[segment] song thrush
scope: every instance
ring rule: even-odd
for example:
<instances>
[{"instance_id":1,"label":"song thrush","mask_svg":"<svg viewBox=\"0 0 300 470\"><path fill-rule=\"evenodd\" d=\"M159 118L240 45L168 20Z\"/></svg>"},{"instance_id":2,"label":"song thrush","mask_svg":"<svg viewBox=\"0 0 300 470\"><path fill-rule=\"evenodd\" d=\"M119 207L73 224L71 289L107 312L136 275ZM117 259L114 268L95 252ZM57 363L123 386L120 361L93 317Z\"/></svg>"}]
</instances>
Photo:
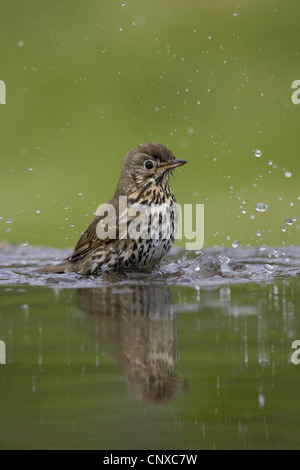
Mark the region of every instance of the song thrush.
<instances>
[{"instance_id":1,"label":"song thrush","mask_svg":"<svg viewBox=\"0 0 300 470\"><path fill-rule=\"evenodd\" d=\"M148 143L143 145L139 145L128 152L125 158L120 178L114 195L110 201L102 207L101 211L80 238L72 254L61 263L47 266L41 271L58 273L71 272L76 272L80 274L87 274L100 273L106 270L141 267L155 267L168 252L173 244L176 233L176 199L169 186L169 177L173 169L186 163L185 160L175 159L171 151L161 144L155 143Z\"/></svg>"}]
</instances>

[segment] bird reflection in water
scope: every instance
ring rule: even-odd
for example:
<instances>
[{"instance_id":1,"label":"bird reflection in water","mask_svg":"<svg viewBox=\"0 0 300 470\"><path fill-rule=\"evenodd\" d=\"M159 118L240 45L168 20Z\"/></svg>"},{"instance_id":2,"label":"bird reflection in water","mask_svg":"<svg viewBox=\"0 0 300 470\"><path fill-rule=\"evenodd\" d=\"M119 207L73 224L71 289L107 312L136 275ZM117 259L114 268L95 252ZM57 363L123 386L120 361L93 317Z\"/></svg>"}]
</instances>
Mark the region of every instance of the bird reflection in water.
<instances>
[{"instance_id":1,"label":"bird reflection in water","mask_svg":"<svg viewBox=\"0 0 300 470\"><path fill-rule=\"evenodd\" d=\"M163 285L121 284L109 286L111 287L78 289L82 308L88 315L87 320L89 328L96 337L96 341L102 346L104 353L120 365L125 373L128 389L136 400L146 403L160 403L169 401L179 390L186 388L184 380L175 375L175 367L178 359L177 348L177 312L171 302L171 293L168 287Z\"/></svg>"}]
</instances>

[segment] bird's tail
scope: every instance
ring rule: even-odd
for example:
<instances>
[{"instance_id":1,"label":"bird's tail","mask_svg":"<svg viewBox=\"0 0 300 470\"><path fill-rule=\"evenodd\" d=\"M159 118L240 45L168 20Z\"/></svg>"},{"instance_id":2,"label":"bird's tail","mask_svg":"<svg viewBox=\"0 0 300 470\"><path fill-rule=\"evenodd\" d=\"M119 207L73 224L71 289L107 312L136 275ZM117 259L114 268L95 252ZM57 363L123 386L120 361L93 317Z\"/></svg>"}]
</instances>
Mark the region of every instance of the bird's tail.
<instances>
[{"instance_id":1,"label":"bird's tail","mask_svg":"<svg viewBox=\"0 0 300 470\"><path fill-rule=\"evenodd\" d=\"M62 273L73 272L72 265L69 261L64 261L64 262L57 264L49 265L39 269L39 272L44 273Z\"/></svg>"}]
</instances>

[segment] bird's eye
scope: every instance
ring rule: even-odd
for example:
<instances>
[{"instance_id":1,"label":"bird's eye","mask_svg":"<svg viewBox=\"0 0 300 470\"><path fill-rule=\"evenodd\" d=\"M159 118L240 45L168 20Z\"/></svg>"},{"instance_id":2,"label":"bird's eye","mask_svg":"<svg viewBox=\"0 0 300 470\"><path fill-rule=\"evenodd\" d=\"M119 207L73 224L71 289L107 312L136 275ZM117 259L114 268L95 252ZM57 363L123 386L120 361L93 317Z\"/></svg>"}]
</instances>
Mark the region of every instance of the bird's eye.
<instances>
[{"instance_id":1,"label":"bird's eye","mask_svg":"<svg viewBox=\"0 0 300 470\"><path fill-rule=\"evenodd\" d=\"M146 160L144 164L145 168L149 170L153 168L153 162L149 160L147 162Z\"/></svg>"}]
</instances>

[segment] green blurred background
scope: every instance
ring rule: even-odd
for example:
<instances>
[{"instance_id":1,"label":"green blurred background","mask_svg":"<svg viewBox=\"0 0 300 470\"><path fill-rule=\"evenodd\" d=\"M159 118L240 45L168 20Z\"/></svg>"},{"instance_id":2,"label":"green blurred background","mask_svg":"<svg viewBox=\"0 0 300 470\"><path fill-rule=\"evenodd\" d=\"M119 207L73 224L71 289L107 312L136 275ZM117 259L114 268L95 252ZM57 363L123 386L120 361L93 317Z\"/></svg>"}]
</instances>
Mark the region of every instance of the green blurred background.
<instances>
[{"instance_id":1,"label":"green blurred background","mask_svg":"<svg viewBox=\"0 0 300 470\"><path fill-rule=\"evenodd\" d=\"M205 203L205 246L229 245L236 239L243 245L282 245L299 244L299 214L300 198L299 175L299 135L300 107L292 103L292 82L300 78L299 58L300 48L299 22L300 4L297 0L239 1L124 0L99 1L2 0L0 24L0 79L6 83L6 104L0 106L0 240L58 247L72 247L90 222L98 205L108 200L114 193L125 153L137 144L151 141L165 143L177 157L187 159L190 164L176 171L171 183L179 203ZM269 208L264 212L257 212L256 203L265 203ZM258 149L261 157L254 156Z\"/></svg>"}]
</instances>

